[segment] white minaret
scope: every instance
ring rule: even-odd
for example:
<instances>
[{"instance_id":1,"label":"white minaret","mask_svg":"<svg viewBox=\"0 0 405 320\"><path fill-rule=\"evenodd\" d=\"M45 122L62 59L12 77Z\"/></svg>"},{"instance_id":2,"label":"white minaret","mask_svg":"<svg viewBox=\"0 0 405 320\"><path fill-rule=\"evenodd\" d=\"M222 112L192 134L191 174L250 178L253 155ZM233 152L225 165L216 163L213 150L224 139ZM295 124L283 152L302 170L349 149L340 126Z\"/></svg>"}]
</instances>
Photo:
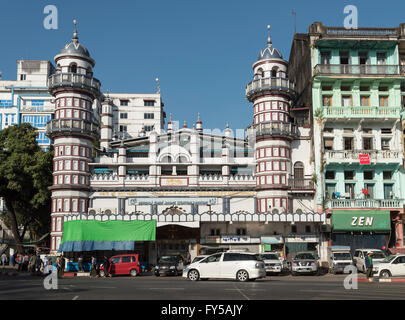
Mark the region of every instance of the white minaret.
<instances>
[{"instance_id":1,"label":"white minaret","mask_svg":"<svg viewBox=\"0 0 405 320\"><path fill-rule=\"evenodd\" d=\"M76 27L76 20L72 41L64 46L59 54L54 57L57 68L56 73L50 76L48 80L49 91L55 98L55 118L47 123L47 135L54 140L54 163L52 193L51 226L51 252L55 253L58 249L63 235L63 222L67 215L87 214L90 185L90 178L89 163L92 159L93 142L99 138L99 125L94 119L92 106L93 102L100 94L100 82L93 77L93 68L96 62L91 58L87 49L79 42Z\"/></svg>"},{"instance_id":2,"label":"white minaret","mask_svg":"<svg viewBox=\"0 0 405 320\"><path fill-rule=\"evenodd\" d=\"M112 141L113 131L113 101L107 97L106 97L102 103L101 102L102 107L101 112L101 126L100 135L101 133L100 145L101 149L106 148L104 149L108 150L110 142Z\"/></svg>"},{"instance_id":3,"label":"white minaret","mask_svg":"<svg viewBox=\"0 0 405 320\"><path fill-rule=\"evenodd\" d=\"M291 142L296 134L296 127L291 123L290 114L290 103L294 94L293 85L287 78L287 71L288 63L282 57L280 51L273 47L270 34L270 26L268 26L268 33L267 46L260 51L258 59L253 65L254 79L247 85L246 94L248 101L252 102L254 118L252 126L248 128L248 133L256 136L255 143L256 175L257 207L257 211L263 213L276 211L281 212L292 212L292 200L288 193L288 181L291 169Z\"/></svg>"}]
</instances>

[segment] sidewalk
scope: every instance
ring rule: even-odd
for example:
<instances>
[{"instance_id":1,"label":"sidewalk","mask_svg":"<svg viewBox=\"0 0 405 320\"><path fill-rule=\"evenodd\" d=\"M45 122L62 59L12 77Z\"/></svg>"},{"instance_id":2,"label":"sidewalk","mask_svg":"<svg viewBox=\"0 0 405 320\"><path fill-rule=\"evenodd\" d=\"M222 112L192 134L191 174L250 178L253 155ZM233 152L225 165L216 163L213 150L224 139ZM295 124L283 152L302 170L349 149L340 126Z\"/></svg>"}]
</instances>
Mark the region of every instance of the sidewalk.
<instances>
[{"instance_id":1,"label":"sidewalk","mask_svg":"<svg viewBox=\"0 0 405 320\"><path fill-rule=\"evenodd\" d=\"M405 278L398 278L392 277L394 278L373 278L373 282L390 283L405 283ZM358 282L368 282L370 281L366 278L360 278L359 277Z\"/></svg>"}]
</instances>

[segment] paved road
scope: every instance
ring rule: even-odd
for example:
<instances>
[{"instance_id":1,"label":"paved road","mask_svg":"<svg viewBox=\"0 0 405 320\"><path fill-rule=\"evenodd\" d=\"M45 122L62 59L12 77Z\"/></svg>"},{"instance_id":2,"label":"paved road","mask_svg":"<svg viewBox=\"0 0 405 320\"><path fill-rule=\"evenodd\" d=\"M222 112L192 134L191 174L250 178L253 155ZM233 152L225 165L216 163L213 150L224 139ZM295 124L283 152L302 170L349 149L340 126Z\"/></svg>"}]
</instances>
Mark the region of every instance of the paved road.
<instances>
[{"instance_id":1,"label":"paved road","mask_svg":"<svg viewBox=\"0 0 405 320\"><path fill-rule=\"evenodd\" d=\"M245 283L228 280L213 280L193 282L179 277L167 277L139 276L134 278L128 277L100 278L93 279L87 278L67 278L58 280L58 290L45 290L42 278L26 277L0 279L0 299L14 299L87 300L117 299L122 300L132 299L137 300L237 300L253 300L302 299L306 300L363 299L405 299L405 283L358 283L358 290L346 290L343 286L344 275L326 275L321 277L305 276L294 277L290 276L276 276Z\"/></svg>"}]
</instances>

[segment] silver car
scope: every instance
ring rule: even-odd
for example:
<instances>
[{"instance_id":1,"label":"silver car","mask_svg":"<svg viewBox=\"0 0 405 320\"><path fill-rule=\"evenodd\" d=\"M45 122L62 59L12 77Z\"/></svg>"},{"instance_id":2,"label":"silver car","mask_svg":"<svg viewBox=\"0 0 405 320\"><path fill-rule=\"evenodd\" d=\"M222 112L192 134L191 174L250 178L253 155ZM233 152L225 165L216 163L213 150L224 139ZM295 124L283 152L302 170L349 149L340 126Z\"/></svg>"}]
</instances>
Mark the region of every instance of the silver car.
<instances>
[{"instance_id":1,"label":"silver car","mask_svg":"<svg viewBox=\"0 0 405 320\"><path fill-rule=\"evenodd\" d=\"M283 267L282 262L277 254L273 252L268 252L270 253L264 253L260 254L260 258L264 261L266 273L270 273L281 274L283 269Z\"/></svg>"},{"instance_id":2,"label":"silver car","mask_svg":"<svg viewBox=\"0 0 405 320\"><path fill-rule=\"evenodd\" d=\"M294 276L298 274L314 274L318 275L318 269L319 269L316 255L312 252L298 252L294 258L292 260L290 270L291 270L291 274Z\"/></svg>"}]
</instances>

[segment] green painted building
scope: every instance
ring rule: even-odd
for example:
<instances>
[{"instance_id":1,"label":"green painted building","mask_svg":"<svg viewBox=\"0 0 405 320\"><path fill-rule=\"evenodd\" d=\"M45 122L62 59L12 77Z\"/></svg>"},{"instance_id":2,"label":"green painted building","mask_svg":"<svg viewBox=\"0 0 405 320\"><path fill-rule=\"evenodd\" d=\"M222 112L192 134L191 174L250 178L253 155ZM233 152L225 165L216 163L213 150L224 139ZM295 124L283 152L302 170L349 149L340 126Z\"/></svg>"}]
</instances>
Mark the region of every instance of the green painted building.
<instances>
[{"instance_id":1,"label":"green painted building","mask_svg":"<svg viewBox=\"0 0 405 320\"><path fill-rule=\"evenodd\" d=\"M405 44L405 24L395 28L361 28L354 30L336 27L328 27L316 22L309 27L309 34L295 34L290 56L290 64L289 76L297 85L298 99L296 103L297 109L309 108L304 117L312 126L314 179L317 183L316 200L317 210L328 212L330 227L329 244L354 244L358 247L375 247L385 245L392 247L403 247L403 225L402 218L405 195L405 183L402 127L401 120L404 116L402 92L401 88L405 79L401 62ZM364 219L371 221L380 221L385 225L385 229L375 227L371 224L364 228L357 229L350 225L344 226L343 221L350 222L357 213L370 212Z\"/></svg>"}]
</instances>

